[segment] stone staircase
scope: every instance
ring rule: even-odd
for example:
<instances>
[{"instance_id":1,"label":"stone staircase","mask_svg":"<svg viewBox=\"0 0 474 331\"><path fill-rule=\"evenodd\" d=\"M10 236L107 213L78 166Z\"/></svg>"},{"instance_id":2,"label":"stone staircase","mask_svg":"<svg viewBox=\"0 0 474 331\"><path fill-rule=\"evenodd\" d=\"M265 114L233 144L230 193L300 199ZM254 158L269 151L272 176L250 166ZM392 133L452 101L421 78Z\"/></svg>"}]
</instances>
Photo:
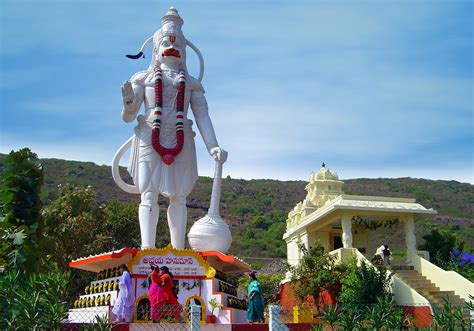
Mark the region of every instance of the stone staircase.
<instances>
[{"instance_id":1,"label":"stone staircase","mask_svg":"<svg viewBox=\"0 0 474 331\"><path fill-rule=\"evenodd\" d=\"M442 291L432 283L432 282L415 270L413 266L400 265L388 267L391 270L403 281L427 299L430 303L434 311L442 309L444 303L443 298L448 298L453 306L464 306L465 302L452 291ZM469 312L467 312L467 316L469 316Z\"/></svg>"}]
</instances>

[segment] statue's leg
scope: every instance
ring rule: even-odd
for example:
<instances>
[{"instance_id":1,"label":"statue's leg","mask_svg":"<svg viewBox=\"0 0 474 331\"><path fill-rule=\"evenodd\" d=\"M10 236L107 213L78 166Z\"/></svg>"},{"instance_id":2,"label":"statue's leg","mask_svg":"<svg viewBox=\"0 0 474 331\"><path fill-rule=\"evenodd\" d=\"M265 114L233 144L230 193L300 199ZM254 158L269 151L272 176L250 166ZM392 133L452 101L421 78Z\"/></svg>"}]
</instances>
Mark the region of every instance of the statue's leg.
<instances>
[{"instance_id":1,"label":"statue's leg","mask_svg":"<svg viewBox=\"0 0 474 331\"><path fill-rule=\"evenodd\" d=\"M141 194L141 202L139 208L139 218L141 237L141 248L154 248L156 239L156 231L159 214L158 195L151 185L151 171L148 164L142 161L139 165L139 186Z\"/></svg>"},{"instance_id":2,"label":"statue's leg","mask_svg":"<svg viewBox=\"0 0 474 331\"><path fill-rule=\"evenodd\" d=\"M185 241L185 237L187 220L186 197L182 196L171 196L167 214L168 218L168 223L170 231L171 243L174 248L179 249L184 249Z\"/></svg>"}]
</instances>

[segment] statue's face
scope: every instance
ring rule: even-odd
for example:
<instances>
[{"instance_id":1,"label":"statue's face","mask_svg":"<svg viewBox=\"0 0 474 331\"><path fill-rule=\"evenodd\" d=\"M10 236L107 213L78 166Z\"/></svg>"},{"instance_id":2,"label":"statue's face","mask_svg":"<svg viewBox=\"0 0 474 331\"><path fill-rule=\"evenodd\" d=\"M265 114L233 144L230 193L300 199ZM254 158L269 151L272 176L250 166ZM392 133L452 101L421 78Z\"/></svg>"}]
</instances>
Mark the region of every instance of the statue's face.
<instances>
[{"instance_id":1,"label":"statue's face","mask_svg":"<svg viewBox=\"0 0 474 331\"><path fill-rule=\"evenodd\" d=\"M180 64L184 59L184 52L186 44L183 39L178 36L171 35L169 36L165 36L161 41L159 45L158 52L158 58L161 63L170 64Z\"/></svg>"}]
</instances>

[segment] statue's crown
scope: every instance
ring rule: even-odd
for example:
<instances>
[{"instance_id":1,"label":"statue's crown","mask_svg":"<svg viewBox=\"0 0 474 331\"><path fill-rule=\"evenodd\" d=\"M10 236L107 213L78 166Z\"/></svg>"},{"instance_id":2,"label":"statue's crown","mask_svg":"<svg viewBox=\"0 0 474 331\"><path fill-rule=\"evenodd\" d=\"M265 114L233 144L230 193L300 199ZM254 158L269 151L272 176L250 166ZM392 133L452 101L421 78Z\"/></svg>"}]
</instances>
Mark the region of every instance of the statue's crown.
<instances>
[{"instance_id":1,"label":"statue's crown","mask_svg":"<svg viewBox=\"0 0 474 331\"><path fill-rule=\"evenodd\" d=\"M174 7L170 7L168 10L168 11L165 16L161 19L161 24L164 26L166 24L176 23L179 27L179 30L184 23L183 19L180 16L178 12Z\"/></svg>"},{"instance_id":2,"label":"statue's crown","mask_svg":"<svg viewBox=\"0 0 474 331\"><path fill-rule=\"evenodd\" d=\"M153 41L155 44L159 43L162 38L166 36L173 35L181 37L184 37L181 28L184 23L183 19L180 16L178 12L174 7L170 7L168 11L165 16L161 19L162 28L156 32L153 38Z\"/></svg>"}]
</instances>

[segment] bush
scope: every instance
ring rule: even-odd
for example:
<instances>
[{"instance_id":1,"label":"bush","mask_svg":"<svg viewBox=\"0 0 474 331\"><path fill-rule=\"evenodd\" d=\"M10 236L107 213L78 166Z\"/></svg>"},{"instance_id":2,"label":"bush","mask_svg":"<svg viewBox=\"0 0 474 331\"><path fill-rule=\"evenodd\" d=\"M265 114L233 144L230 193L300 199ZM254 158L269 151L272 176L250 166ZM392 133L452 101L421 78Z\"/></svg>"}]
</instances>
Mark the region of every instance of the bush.
<instances>
[{"instance_id":1,"label":"bush","mask_svg":"<svg viewBox=\"0 0 474 331\"><path fill-rule=\"evenodd\" d=\"M303 256L299 264L295 267L290 268L292 276L292 287L295 295L300 302L304 302L309 296L313 298L314 302L318 302L319 294L325 290L335 293L339 281L344 271L344 265L335 266L335 258L327 253L319 243L316 243L308 249L304 245L300 245Z\"/></svg>"},{"instance_id":2,"label":"bush","mask_svg":"<svg viewBox=\"0 0 474 331\"><path fill-rule=\"evenodd\" d=\"M343 306L346 305L360 304L365 305L378 303L382 299L391 299L390 284L390 276L387 276L385 267L381 266L377 269L363 262L359 267L354 259L347 264L347 272L342 276L341 281L342 287L338 299Z\"/></svg>"},{"instance_id":3,"label":"bush","mask_svg":"<svg viewBox=\"0 0 474 331\"><path fill-rule=\"evenodd\" d=\"M357 305L347 305L342 308L337 320L340 326L345 330L351 330L355 329L359 330L364 314L364 310Z\"/></svg>"},{"instance_id":4,"label":"bush","mask_svg":"<svg viewBox=\"0 0 474 331\"><path fill-rule=\"evenodd\" d=\"M376 268L363 262L359 266L355 259L348 262L336 264L334 257L325 252L322 246L317 243L312 247L308 249L301 245L303 256L298 266L291 268L292 276L292 286L296 297L302 302L311 297L318 304L320 292L327 290L336 296L337 304L332 306L316 307L321 313L321 318L332 330L340 327L344 330L351 330L360 328L363 323L377 330L382 329L398 329L402 328L403 315L402 311L394 306L390 289L391 278L384 267Z\"/></svg>"},{"instance_id":5,"label":"bush","mask_svg":"<svg viewBox=\"0 0 474 331\"><path fill-rule=\"evenodd\" d=\"M392 301L388 296L378 298L375 304L370 305L366 306L366 309L364 313L364 319L367 325L371 327L375 330L379 330L383 328L390 330L398 330L402 328L403 324L403 319L404 315L401 309L394 306Z\"/></svg>"},{"instance_id":6,"label":"bush","mask_svg":"<svg viewBox=\"0 0 474 331\"><path fill-rule=\"evenodd\" d=\"M60 323L67 311L66 298L68 294L68 283L70 279L69 273L62 273L56 269L47 273L41 273L26 275L18 271L10 271L0 274L0 324L7 329L24 330L46 330L59 329Z\"/></svg>"},{"instance_id":7,"label":"bush","mask_svg":"<svg viewBox=\"0 0 474 331\"><path fill-rule=\"evenodd\" d=\"M466 307L458 306L454 306L448 298L443 298L443 305L442 309L434 312L433 317L435 323L435 327L439 327L443 330L470 330L472 326L469 319L465 317L464 313L472 311L472 303L466 302ZM474 297L470 296L471 301Z\"/></svg>"}]
</instances>

